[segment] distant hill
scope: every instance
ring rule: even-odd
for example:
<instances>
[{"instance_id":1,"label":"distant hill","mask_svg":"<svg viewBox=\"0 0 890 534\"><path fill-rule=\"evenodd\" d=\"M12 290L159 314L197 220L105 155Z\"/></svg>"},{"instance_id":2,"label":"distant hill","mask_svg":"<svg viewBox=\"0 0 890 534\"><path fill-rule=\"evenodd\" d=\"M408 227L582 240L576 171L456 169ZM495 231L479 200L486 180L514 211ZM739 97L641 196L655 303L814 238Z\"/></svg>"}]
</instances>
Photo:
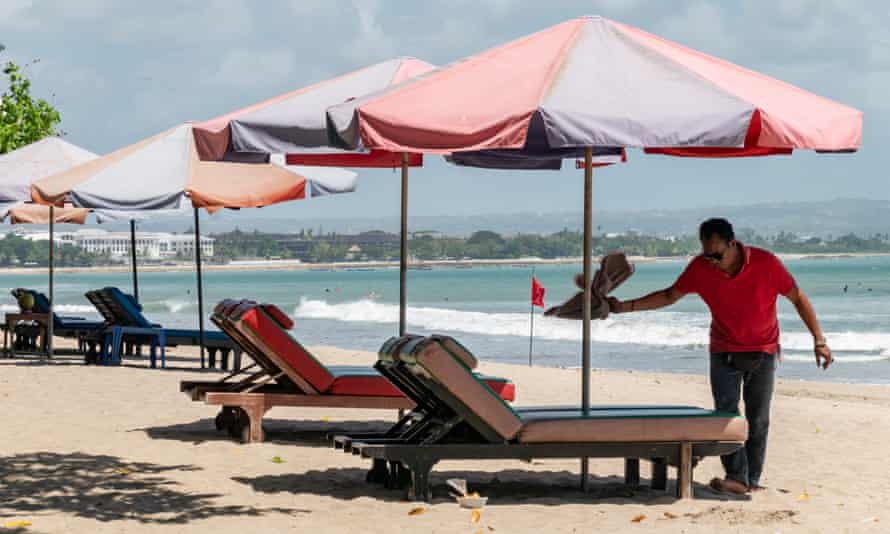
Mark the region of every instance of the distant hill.
<instances>
[{"instance_id":1,"label":"distant hill","mask_svg":"<svg viewBox=\"0 0 890 534\"><path fill-rule=\"evenodd\" d=\"M805 235L824 237L853 233L864 236L890 232L890 200L839 199L831 201L805 202L787 202L688 209L632 211L600 211L594 213L593 224L597 232L622 232L633 230L649 235L677 235L694 233L699 222L709 217L719 216L729 218L737 228L750 228L763 235L771 235L782 231ZM466 236L477 230L491 230L503 234L532 233L547 234L567 228L571 230L580 229L583 215L579 212L542 213L516 212L518 213L465 216L417 216L408 218L411 231L429 230L457 236ZM371 230L399 231L398 217L368 218L338 218L305 220L252 216L250 209L235 213L221 213L202 219L202 231L208 233L229 231L237 227L244 231L279 232L297 232L302 228L341 233L355 233ZM189 227L190 220L151 220L140 223L140 228L149 231L183 231ZM124 230L124 225L105 225L109 230L117 226Z\"/></svg>"}]
</instances>

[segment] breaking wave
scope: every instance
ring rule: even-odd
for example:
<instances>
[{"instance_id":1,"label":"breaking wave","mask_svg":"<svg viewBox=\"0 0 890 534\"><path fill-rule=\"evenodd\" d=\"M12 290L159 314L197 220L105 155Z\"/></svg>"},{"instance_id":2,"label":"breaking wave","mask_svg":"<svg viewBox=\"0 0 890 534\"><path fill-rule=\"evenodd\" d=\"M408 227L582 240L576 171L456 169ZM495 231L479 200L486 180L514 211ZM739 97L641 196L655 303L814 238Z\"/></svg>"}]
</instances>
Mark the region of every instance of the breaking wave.
<instances>
[{"instance_id":1,"label":"breaking wave","mask_svg":"<svg viewBox=\"0 0 890 534\"><path fill-rule=\"evenodd\" d=\"M663 311L619 316L593 322L591 336L594 341L609 343L629 343L641 345L699 348L707 347L709 334L709 319L705 314ZM408 325L426 331L454 331L485 335L527 337L529 333L529 315L520 313L491 313L431 307L409 307L407 313ZM344 303L330 303L323 300L303 298L294 311L295 318L325 319L352 322L397 323L399 306L365 299ZM837 355L840 360L865 362L890 359L890 335L883 332L827 332L833 351L855 353L857 355ZM535 335L537 339L581 341L580 322L548 318L537 315L535 319ZM813 358L786 353L788 351L811 351L812 340L808 333L790 332L782 335L782 343L787 359L794 361Z\"/></svg>"}]
</instances>

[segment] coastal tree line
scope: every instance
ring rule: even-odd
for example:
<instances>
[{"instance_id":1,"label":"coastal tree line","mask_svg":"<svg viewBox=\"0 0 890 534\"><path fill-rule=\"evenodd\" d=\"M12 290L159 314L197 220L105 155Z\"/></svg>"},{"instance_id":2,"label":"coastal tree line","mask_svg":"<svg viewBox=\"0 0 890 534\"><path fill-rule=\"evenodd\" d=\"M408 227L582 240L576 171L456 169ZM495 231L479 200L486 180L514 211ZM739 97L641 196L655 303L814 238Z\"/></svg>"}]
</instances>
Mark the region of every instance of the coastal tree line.
<instances>
[{"instance_id":1,"label":"coastal tree line","mask_svg":"<svg viewBox=\"0 0 890 534\"><path fill-rule=\"evenodd\" d=\"M501 259L577 257L581 255L582 235L578 231L564 230L549 235L527 234L504 236L492 231L479 231L468 237L450 237L419 233L408 240L411 257L421 260ZM259 232L234 231L215 235L213 263L224 263L237 259L297 259L313 263L396 260L398 256L397 240L391 239L385 242L359 248L349 244L349 236L340 236L336 239L308 236L304 239L287 241ZM739 237L743 242L781 253L813 254L820 253L890 253L890 234L877 234L867 237L850 234L834 237L802 237L783 231L773 236L761 236L750 230L739 231ZM628 233L619 235L601 234L592 239L593 253L599 255L614 251L622 251L630 255L661 257L695 255L701 250L697 236L665 237ZM10 233L0 239L0 267L45 267L48 263L47 241L32 241ZM127 261L122 258L112 258L109 253L90 253L71 244L58 243L56 249L56 261L58 266L103 266ZM194 260L188 253L176 257L176 261L187 262ZM299 248L288 247L296 242L300 244Z\"/></svg>"},{"instance_id":2,"label":"coastal tree line","mask_svg":"<svg viewBox=\"0 0 890 534\"><path fill-rule=\"evenodd\" d=\"M485 230L476 232L468 237L453 237L437 235L431 232L419 232L412 235L408 245L411 256L420 260L471 259L515 259L531 257L550 259L564 257L579 257L582 253L582 233L566 229L551 234L522 234L507 236ZM398 258L398 247L395 239L371 246L351 247L348 235L332 240L331 236L304 234L301 239L285 241L260 232L237 231L215 234L215 261L225 262L236 258L268 258L297 259L317 263L357 260L394 260ZM738 236L743 242L782 253L890 253L890 234L876 234L868 237L851 234L821 237L802 237L792 233L784 232L769 236L763 236L749 229L741 229ZM696 254L701 250L697 236L660 237L630 232L621 234L602 234L592 237L593 253L601 255L618 249L630 255L653 257L683 256Z\"/></svg>"}]
</instances>

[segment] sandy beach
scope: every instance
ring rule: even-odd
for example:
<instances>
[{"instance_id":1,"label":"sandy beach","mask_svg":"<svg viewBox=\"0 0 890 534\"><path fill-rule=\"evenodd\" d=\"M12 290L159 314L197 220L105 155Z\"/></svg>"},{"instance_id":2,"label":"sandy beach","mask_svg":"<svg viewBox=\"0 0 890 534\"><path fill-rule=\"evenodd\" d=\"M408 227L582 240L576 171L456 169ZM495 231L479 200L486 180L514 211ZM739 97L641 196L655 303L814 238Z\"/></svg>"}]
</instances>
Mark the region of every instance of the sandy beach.
<instances>
[{"instance_id":1,"label":"sandy beach","mask_svg":"<svg viewBox=\"0 0 890 534\"><path fill-rule=\"evenodd\" d=\"M353 410L278 408L267 414L267 442L240 446L213 428L214 408L190 401L178 391L179 380L217 377L219 372L200 371L182 350L172 350L166 370L149 369L145 360L130 359L121 367L86 367L75 357L60 356L46 365L32 359L0 359L0 417L3 433L0 449L0 523L0 531L45 533L68 532L399 532L714 532L887 532L890 475L884 464L890 430L890 387L780 381L775 398L764 491L748 499L729 499L713 493L705 484L721 472L718 459L707 459L695 471L695 500L677 501L671 494L621 484L621 460L592 460L593 486L587 495L578 491L578 461L445 462L434 469L434 502L427 506L403 501L403 493L364 483L367 461L330 449L324 441L326 431L379 428L394 420L396 413ZM708 382L701 376L594 370L592 378L594 403L665 403L710 406ZM482 363L481 371L513 378L518 388L518 405L566 404L579 398L580 370ZM470 488L490 498L477 523L446 494L446 478L467 478ZM371 364L373 354L315 346L316 354L330 364ZM648 484L649 468L643 463L643 485ZM17 521L30 521L30 527L15 527Z\"/></svg>"}]
</instances>

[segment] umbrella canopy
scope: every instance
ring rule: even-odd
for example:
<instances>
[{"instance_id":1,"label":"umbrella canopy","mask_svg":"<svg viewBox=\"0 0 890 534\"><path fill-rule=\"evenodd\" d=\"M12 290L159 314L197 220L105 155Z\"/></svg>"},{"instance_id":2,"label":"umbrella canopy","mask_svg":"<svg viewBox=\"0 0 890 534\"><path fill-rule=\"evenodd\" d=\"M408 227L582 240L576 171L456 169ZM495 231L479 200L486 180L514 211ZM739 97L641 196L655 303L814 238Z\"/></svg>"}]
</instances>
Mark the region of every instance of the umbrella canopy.
<instances>
[{"instance_id":1,"label":"umbrella canopy","mask_svg":"<svg viewBox=\"0 0 890 534\"><path fill-rule=\"evenodd\" d=\"M68 198L74 206L109 210L130 211L179 209L188 198L193 206L209 209L259 207L289 200L305 198L307 179L302 173L278 163L234 163L199 160L191 124L184 124L86 163L32 183L31 194L34 202L59 205ZM354 184L355 172L327 168L327 175L336 177L341 184Z\"/></svg>"},{"instance_id":2,"label":"umbrella canopy","mask_svg":"<svg viewBox=\"0 0 890 534\"><path fill-rule=\"evenodd\" d=\"M22 201L30 199L30 187L32 182L36 180L96 158L96 154L69 143L58 137L48 137L0 156L0 202Z\"/></svg>"},{"instance_id":3,"label":"umbrella canopy","mask_svg":"<svg viewBox=\"0 0 890 534\"><path fill-rule=\"evenodd\" d=\"M49 206L27 202L18 202L0 209L0 220L4 219L8 216L12 224L49 224L51 215ZM55 223L78 224L85 224L87 218L91 210L84 208L76 208L68 206L54 208L52 217Z\"/></svg>"},{"instance_id":4,"label":"umbrella canopy","mask_svg":"<svg viewBox=\"0 0 890 534\"><path fill-rule=\"evenodd\" d=\"M202 368L204 364L204 330L199 208L209 209L260 207L281 202L305 198L308 180L300 169L284 166L283 157L271 158L268 154L253 158L249 162L203 161L199 158L192 124L183 124L107 155L34 182L31 187L31 196L35 202L52 205L61 205L68 199L74 206L116 212L152 212L182 209L189 201L194 209L195 251L198 288L198 308ZM326 169L318 173L320 186L316 188L321 194L350 191L355 188L355 173L339 169ZM131 223L131 236L136 230Z\"/></svg>"},{"instance_id":5,"label":"umbrella canopy","mask_svg":"<svg viewBox=\"0 0 890 534\"><path fill-rule=\"evenodd\" d=\"M381 94L331 108L328 114L336 142L342 146L413 152L441 153L487 150L519 150L531 145L555 151L584 147L631 147L680 156L747 156L790 152L793 148L836 152L855 151L861 144L862 112L793 86L614 21L599 17L580 17L431 72Z\"/></svg>"},{"instance_id":6,"label":"umbrella canopy","mask_svg":"<svg viewBox=\"0 0 890 534\"><path fill-rule=\"evenodd\" d=\"M270 99L207 121L194 124L194 132L198 153L202 160L223 160L238 161L256 154L280 153L290 155L288 164L327 165L365 167L396 167L401 165L401 155L380 151L358 154L329 146L325 118L325 109L345 101L377 92L434 69L433 65L414 58L405 57L388 60L300 89ZM421 165L420 155L413 155L411 165Z\"/></svg>"}]
</instances>

